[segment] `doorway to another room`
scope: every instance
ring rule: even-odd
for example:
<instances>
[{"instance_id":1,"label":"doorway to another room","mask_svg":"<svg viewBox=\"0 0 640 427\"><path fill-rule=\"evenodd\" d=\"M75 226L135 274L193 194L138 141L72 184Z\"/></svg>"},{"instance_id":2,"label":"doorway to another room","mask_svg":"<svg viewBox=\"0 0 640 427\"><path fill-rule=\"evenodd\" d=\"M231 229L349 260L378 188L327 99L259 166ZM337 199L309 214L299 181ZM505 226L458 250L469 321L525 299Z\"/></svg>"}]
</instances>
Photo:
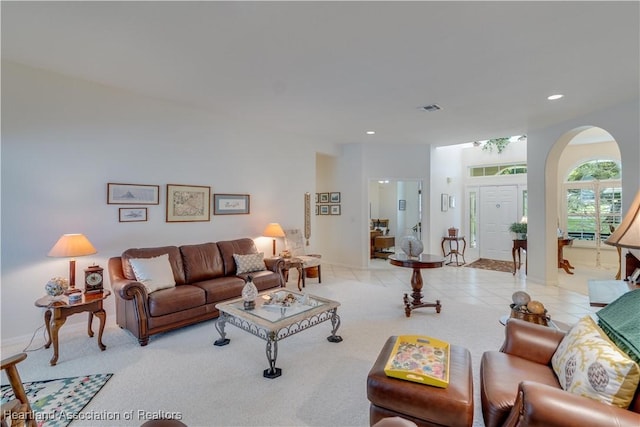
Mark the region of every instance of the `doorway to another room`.
<instances>
[{"instance_id":1,"label":"doorway to another room","mask_svg":"<svg viewBox=\"0 0 640 427\"><path fill-rule=\"evenodd\" d=\"M395 253L401 239L406 236L413 236L421 240L422 236L422 180L405 180L377 179L369 181L369 212L368 231L370 235L369 248L370 257L369 264L375 260L385 260L391 254Z\"/></svg>"}]
</instances>

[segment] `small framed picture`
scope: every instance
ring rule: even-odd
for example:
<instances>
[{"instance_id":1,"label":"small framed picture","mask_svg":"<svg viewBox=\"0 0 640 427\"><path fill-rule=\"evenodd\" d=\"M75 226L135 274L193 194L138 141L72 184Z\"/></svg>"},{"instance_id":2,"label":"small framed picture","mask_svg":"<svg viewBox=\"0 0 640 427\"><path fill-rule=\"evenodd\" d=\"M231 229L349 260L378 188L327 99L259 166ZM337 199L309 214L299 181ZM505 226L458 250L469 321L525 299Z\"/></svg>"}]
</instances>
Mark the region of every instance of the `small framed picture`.
<instances>
[{"instance_id":1,"label":"small framed picture","mask_svg":"<svg viewBox=\"0 0 640 427\"><path fill-rule=\"evenodd\" d=\"M319 205L320 211L320 215L329 215L330 211L329 209L329 205L321 205L320 207Z\"/></svg>"},{"instance_id":2,"label":"small framed picture","mask_svg":"<svg viewBox=\"0 0 640 427\"><path fill-rule=\"evenodd\" d=\"M448 211L448 204L449 198L448 194L444 193L442 193L441 196L441 211L444 212Z\"/></svg>"},{"instance_id":3,"label":"small framed picture","mask_svg":"<svg viewBox=\"0 0 640 427\"><path fill-rule=\"evenodd\" d=\"M341 203L341 193L339 192L332 192L330 193L329 202L332 203Z\"/></svg>"},{"instance_id":4,"label":"small framed picture","mask_svg":"<svg viewBox=\"0 0 640 427\"><path fill-rule=\"evenodd\" d=\"M329 193L319 193L319 203L329 203Z\"/></svg>"},{"instance_id":5,"label":"small framed picture","mask_svg":"<svg viewBox=\"0 0 640 427\"><path fill-rule=\"evenodd\" d=\"M401 211L405 211L406 209L406 200L399 199L399 210Z\"/></svg>"},{"instance_id":6,"label":"small framed picture","mask_svg":"<svg viewBox=\"0 0 640 427\"><path fill-rule=\"evenodd\" d=\"M330 214L333 215L341 215L341 205L330 205Z\"/></svg>"},{"instance_id":7,"label":"small framed picture","mask_svg":"<svg viewBox=\"0 0 640 427\"><path fill-rule=\"evenodd\" d=\"M315 215L319 215L319 207L317 204L315 207Z\"/></svg>"},{"instance_id":8,"label":"small framed picture","mask_svg":"<svg viewBox=\"0 0 640 427\"><path fill-rule=\"evenodd\" d=\"M250 214L250 195L246 194L214 194L214 215L223 215L246 214Z\"/></svg>"},{"instance_id":9,"label":"small framed picture","mask_svg":"<svg viewBox=\"0 0 640 427\"><path fill-rule=\"evenodd\" d=\"M147 221L147 208L119 208L119 222L143 222Z\"/></svg>"},{"instance_id":10,"label":"small framed picture","mask_svg":"<svg viewBox=\"0 0 640 427\"><path fill-rule=\"evenodd\" d=\"M315 193L315 203L318 203L319 201L319 193Z\"/></svg>"},{"instance_id":11,"label":"small framed picture","mask_svg":"<svg viewBox=\"0 0 640 427\"><path fill-rule=\"evenodd\" d=\"M637 283L639 278L640 278L640 268L636 268L629 278L629 281L635 283Z\"/></svg>"}]
</instances>

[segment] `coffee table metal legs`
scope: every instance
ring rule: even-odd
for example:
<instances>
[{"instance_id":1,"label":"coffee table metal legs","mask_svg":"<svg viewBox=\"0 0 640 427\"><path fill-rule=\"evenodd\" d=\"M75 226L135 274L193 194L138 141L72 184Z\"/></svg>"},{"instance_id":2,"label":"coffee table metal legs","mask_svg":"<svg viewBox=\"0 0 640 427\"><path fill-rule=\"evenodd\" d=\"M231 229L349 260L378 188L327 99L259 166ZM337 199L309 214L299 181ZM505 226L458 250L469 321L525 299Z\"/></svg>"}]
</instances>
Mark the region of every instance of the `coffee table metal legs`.
<instances>
[{"instance_id":1,"label":"coffee table metal legs","mask_svg":"<svg viewBox=\"0 0 640 427\"><path fill-rule=\"evenodd\" d=\"M326 339L330 342L337 343L342 342L342 337L336 334L341 324L340 318L337 312L337 307L324 313L321 313L311 319L305 319L277 331L268 332L264 329L238 318L223 312L221 312L219 317L215 323L215 327L221 337L213 343L216 346L224 346L230 344L230 339L226 337L225 327L227 323L231 323L240 328L254 335L266 340L266 356L269 364L269 368L263 371L263 377L273 379L282 375L282 369L275 366L277 358L279 339L287 337L324 321L330 320L332 325L331 335Z\"/></svg>"}]
</instances>

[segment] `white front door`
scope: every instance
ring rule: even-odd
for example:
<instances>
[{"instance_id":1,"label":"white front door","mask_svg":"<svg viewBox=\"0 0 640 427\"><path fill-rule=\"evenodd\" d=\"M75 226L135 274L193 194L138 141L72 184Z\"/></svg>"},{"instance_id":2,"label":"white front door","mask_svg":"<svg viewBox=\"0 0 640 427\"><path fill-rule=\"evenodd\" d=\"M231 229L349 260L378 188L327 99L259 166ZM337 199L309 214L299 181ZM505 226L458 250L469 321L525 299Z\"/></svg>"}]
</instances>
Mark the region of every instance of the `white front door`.
<instances>
[{"instance_id":1,"label":"white front door","mask_svg":"<svg viewBox=\"0 0 640 427\"><path fill-rule=\"evenodd\" d=\"M498 260L512 260L512 237L509 228L510 224L514 222L518 222L517 195L518 188L514 185L506 186L486 186L480 187L480 203L481 205L479 219L480 226L479 245L479 253L481 258L486 258Z\"/></svg>"}]
</instances>

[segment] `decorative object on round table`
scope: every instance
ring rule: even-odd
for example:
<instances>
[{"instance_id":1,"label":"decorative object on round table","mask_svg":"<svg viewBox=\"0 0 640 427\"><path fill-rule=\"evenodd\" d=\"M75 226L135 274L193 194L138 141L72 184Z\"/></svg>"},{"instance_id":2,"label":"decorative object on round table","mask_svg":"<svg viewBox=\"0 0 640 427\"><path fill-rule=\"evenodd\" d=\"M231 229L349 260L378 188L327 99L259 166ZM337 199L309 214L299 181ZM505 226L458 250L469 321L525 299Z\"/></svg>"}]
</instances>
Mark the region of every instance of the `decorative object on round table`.
<instances>
[{"instance_id":1,"label":"decorative object on round table","mask_svg":"<svg viewBox=\"0 0 640 427\"><path fill-rule=\"evenodd\" d=\"M253 310L255 307L255 300L258 294L258 291L252 280L252 276L248 276L245 285L242 290L241 294L244 302L244 310Z\"/></svg>"},{"instance_id":2,"label":"decorative object on round table","mask_svg":"<svg viewBox=\"0 0 640 427\"><path fill-rule=\"evenodd\" d=\"M531 298L529 294L523 291L517 291L513 293L512 297L512 301L515 305L520 306L528 304L531 300Z\"/></svg>"},{"instance_id":3,"label":"decorative object on round table","mask_svg":"<svg viewBox=\"0 0 640 427\"><path fill-rule=\"evenodd\" d=\"M52 297L57 297L64 294L64 292L68 289L69 283L67 279L62 277L57 276L49 280L45 286L46 294Z\"/></svg>"},{"instance_id":4,"label":"decorative object on round table","mask_svg":"<svg viewBox=\"0 0 640 427\"><path fill-rule=\"evenodd\" d=\"M400 246L404 253L410 257L418 257L422 253L424 249L423 244L420 240L413 236L406 236L401 239Z\"/></svg>"},{"instance_id":5,"label":"decorative object on round table","mask_svg":"<svg viewBox=\"0 0 640 427\"><path fill-rule=\"evenodd\" d=\"M510 305L511 309L511 318L518 318L529 322L547 326L550 318L547 314L547 311L543 304L539 301L531 300L523 304L514 303ZM527 298L520 296L523 301ZM514 293L513 298L515 302L516 297Z\"/></svg>"}]
</instances>

